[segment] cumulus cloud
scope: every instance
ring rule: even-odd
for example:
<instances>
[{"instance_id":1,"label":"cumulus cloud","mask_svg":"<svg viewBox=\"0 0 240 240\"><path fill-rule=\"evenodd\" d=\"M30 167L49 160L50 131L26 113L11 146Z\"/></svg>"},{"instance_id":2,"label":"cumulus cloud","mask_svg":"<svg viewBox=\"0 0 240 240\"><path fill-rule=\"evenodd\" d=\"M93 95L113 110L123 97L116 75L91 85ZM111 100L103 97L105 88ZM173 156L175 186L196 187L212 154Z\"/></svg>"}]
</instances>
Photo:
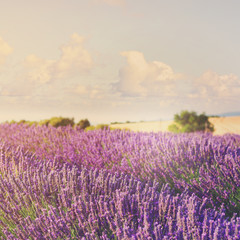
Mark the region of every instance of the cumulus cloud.
<instances>
[{"instance_id":1,"label":"cumulus cloud","mask_svg":"<svg viewBox=\"0 0 240 240\"><path fill-rule=\"evenodd\" d=\"M126 0L95 0L95 3L103 3L113 6L124 6L126 4Z\"/></svg>"},{"instance_id":2,"label":"cumulus cloud","mask_svg":"<svg viewBox=\"0 0 240 240\"><path fill-rule=\"evenodd\" d=\"M73 75L78 73L87 72L92 68L93 64L93 60L89 52L83 47L84 41L84 37L82 37L75 33L71 36L71 40L68 44L64 45L60 48L62 53L60 59L55 63L54 67L55 72L57 73L58 77L64 77L70 75L68 74Z\"/></svg>"},{"instance_id":3,"label":"cumulus cloud","mask_svg":"<svg viewBox=\"0 0 240 240\"><path fill-rule=\"evenodd\" d=\"M86 97L92 99L101 99L105 96L105 92L104 91L100 86L96 85L93 86L89 85L83 85L79 84L75 86L73 90L71 88L70 92L74 93L82 97Z\"/></svg>"},{"instance_id":4,"label":"cumulus cloud","mask_svg":"<svg viewBox=\"0 0 240 240\"><path fill-rule=\"evenodd\" d=\"M233 74L230 74L220 75L215 72L211 71L207 71L195 81L195 85L196 91L195 96L207 98L211 99L212 98L236 97L240 95L240 81L239 77Z\"/></svg>"},{"instance_id":5,"label":"cumulus cloud","mask_svg":"<svg viewBox=\"0 0 240 240\"><path fill-rule=\"evenodd\" d=\"M3 86L0 91L1 96L16 97L30 97L30 96L32 92L32 86L28 84L27 85L22 81L20 81L14 84L13 83L10 85L3 85Z\"/></svg>"},{"instance_id":6,"label":"cumulus cloud","mask_svg":"<svg viewBox=\"0 0 240 240\"><path fill-rule=\"evenodd\" d=\"M0 65L5 63L6 57L12 53L13 51L13 49L9 46L10 45L6 42L0 37Z\"/></svg>"},{"instance_id":7,"label":"cumulus cloud","mask_svg":"<svg viewBox=\"0 0 240 240\"><path fill-rule=\"evenodd\" d=\"M71 37L70 41L64 45L60 48L61 54L60 59L56 60L43 59L38 57L33 54L26 57L23 64L28 73L27 72L27 76L29 80L34 81L41 83L45 83L49 82L54 79L63 79L72 77L78 75L88 73L92 69L93 65L93 60L90 53L83 46L84 42L84 38L75 33Z\"/></svg>"},{"instance_id":8,"label":"cumulus cloud","mask_svg":"<svg viewBox=\"0 0 240 240\"><path fill-rule=\"evenodd\" d=\"M183 75L174 73L173 69L168 65L162 62L157 61L147 62L144 57L143 53L136 51L126 51L121 53L122 56L126 57L127 61L127 65L121 68L119 72L119 81L114 85L115 89L123 95L130 96L175 96L175 81L183 76Z\"/></svg>"},{"instance_id":9,"label":"cumulus cloud","mask_svg":"<svg viewBox=\"0 0 240 240\"><path fill-rule=\"evenodd\" d=\"M56 64L56 61L52 60L48 60L40 58L33 54L28 56L27 56L24 61L24 66L26 69L28 73L27 74L28 79L34 82L42 83L46 83L50 81L55 75L55 74L52 67Z\"/></svg>"}]
</instances>

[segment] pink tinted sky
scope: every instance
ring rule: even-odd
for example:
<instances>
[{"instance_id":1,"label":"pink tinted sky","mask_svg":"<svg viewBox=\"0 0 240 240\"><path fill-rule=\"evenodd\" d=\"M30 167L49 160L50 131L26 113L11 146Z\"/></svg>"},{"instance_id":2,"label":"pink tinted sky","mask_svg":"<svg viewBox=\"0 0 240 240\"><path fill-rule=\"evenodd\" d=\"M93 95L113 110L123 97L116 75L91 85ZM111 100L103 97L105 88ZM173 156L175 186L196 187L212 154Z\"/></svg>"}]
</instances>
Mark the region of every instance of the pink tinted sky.
<instances>
[{"instance_id":1,"label":"pink tinted sky","mask_svg":"<svg viewBox=\"0 0 240 240\"><path fill-rule=\"evenodd\" d=\"M68 0L13 0L2 2L0 10L0 97L0 121L16 119L38 120L56 116L74 117L76 121L87 117L92 123L123 121L131 121L169 119L176 113L184 109L211 114L234 111L239 111L240 81L240 16L238 12L240 2L232 0L228 1L152 0L92 0L86 1Z\"/></svg>"}]
</instances>

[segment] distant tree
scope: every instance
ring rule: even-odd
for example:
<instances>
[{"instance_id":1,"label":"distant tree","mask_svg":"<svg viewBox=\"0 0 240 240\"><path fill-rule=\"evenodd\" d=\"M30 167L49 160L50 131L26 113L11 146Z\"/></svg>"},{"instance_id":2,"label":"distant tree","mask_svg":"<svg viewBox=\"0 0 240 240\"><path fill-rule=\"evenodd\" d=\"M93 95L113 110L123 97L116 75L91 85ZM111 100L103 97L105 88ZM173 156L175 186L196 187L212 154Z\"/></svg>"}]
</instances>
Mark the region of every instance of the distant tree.
<instances>
[{"instance_id":1,"label":"distant tree","mask_svg":"<svg viewBox=\"0 0 240 240\"><path fill-rule=\"evenodd\" d=\"M38 122L34 121L21 120L17 123L19 124L23 124L31 126L33 125L37 125L37 123Z\"/></svg>"},{"instance_id":2,"label":"distant tree","mask_svg":"<svg viewBox=\"0 0 240 240\"><path fill-rule=\"evenodd\" d=\"M67 126L69 125L72 126L74 125L74 120L73 118L69 119L71 118L56 117L52 117L52 118L47 120L43 120L39 122L39 125L44 125L48 126L50 125L54 127Z\"/></svg>"},{"instance_id":3,"label":"distant tree","mask_svg":"<svg viewBox=\"0 0 240 240\"><path fill-rule=\"evenodd\" d=\"M47 120L42 120L37 123L41 126L46 125L44 126L48 126L50 122L50 119L45 119Z\"/></svg>"},{"instance_id":4,"label":"distant tree","mask_svg":"<svg viewBox=\"0 0 240 240\"><path fill-rule=\"evenodd\" d=\"M14 120L11 120L9 123L7 120L7 123L12 124L23 124L31 126L34 125L36 125L39 124L35 121L31 121L23 120L18 121L18 122Z\"/></svg>"},{"instance_id":5,"label":"distant tree","mask_svg":"<svg viewBox=\"0 0 240 240\"><path fill-rule=\"evenodd\" d=\"M103 129L101 130L109 129L109 125L107 124L98 124L96 127L96 129Z\"/></svg>"},{"instance_id":6,"label":"distant tree","mask_svg":"<svg viewBox=\"0 0 240 240\"><path fill-rule=\"evenodd\" d=\"M25 120L21 120L17 123L20 124L24 124L28 122Z\"/></svg>"},{"instance_id":7,"label":"distant tree","mask_svg":"<svg viewBox=\"0 0 240 240\"><path fill-rule=\"evenodd\" d=\"M11 122L6 121L6 123L12 124L16 124L18 122L14 120L9 121Z\"/></svg>"},{"instance_id":8,"label":"distant tree","mask_svg":"<svg viewBox=\"0 0 240 240\"><path fill-rule=\"evenodd\" d=\"M108 124L99 124L95 126L90 126L85 129L87 131L96 130L103 129L101 130L109 129L110 128Z\"/></svg>"},{"instance_id":9,"label":"distant tree","mask_svg":"<svg viewBox=\"0 0 240 240\"><path fill-rule=\"evenodd\" d=\"M38 122L34 121L28 121L28 125L30 126L34 125L37 126Z\"/></svg>"},{"instance_id":10,"label":"distant tree","mask_svg":"<svg viewBox=\"0 0 240 240\"><path fill-rule=\"evenodd\" d=\"M184 110L179 114L175 114L174 117L174 122L176 123L171 124L168 128L169 131L177 133L186 132L194 132L198 131L213 132L214 130L214 126L209 122L208 117L203 113L199 115L195 114L197 113L193 111L191 112Z\"/></svg>"},{"instance_id":11,"label":"distant tree","mask_svg":"<svg viewBox=\"0 0 240 240\"><path fill-rule=\"evenodd\" d=\"M80 120L77 124L77 126L81 127L80 128L80 129L84 129L90 126L90 123L88 119L82 119L84 120Z\"/></svg>"},{"instance_id":12,"label":"distant tree","mask_svg":"<svg viewBox=\"0 0 240 240\"><path fill-rule=\"evenodd\" d=\"M74 124L74 120L73 118L69 119L71 118L56 117L52 117L54 118L51 118L49 124L53 126L53 127L68 126L68 125L73 126Z\"/></svg>"},{"instance_id":13,"label":"distant tree","mask_svg":"<svg viewBox=\"0 0 240 240\"><path fill-rule=\"evenodd\" d=\"M113 124L123 124L123 122L120 122L117 121L109 123L112 125Z\"/></svg>"}]
</instances>

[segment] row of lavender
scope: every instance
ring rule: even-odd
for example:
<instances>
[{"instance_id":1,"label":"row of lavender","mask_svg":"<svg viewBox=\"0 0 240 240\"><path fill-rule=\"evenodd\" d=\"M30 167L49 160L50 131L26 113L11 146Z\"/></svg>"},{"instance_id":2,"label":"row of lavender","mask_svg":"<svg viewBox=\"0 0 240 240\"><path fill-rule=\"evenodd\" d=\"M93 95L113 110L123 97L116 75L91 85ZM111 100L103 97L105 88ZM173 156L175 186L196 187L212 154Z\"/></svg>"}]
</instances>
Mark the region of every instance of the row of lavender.
<instances>
[{"instance_id":1,"label":"row of lavender","mask_svg":"<svg viewBox=\"0 0 240 240\"><path fill-rule=\"evenodd\" d=\"M137 133L117 130L95 131L85 132L70 128L30 127L26 125L0 125L0 139L9 146L20 147L35 154L38 159L55 161L59 164L64 163L71 165L91 167L102 169L108 169L113 172L119 172L130 173L141 180L152 179L156 179L160 184L167 183L179 193L187 188L200 197L207 196L210 200L212 205L220 207L224 202L228 214L240 211L240 135L213 136L209 134L185 134L177 135L173 134L147 133Z\"/></svg>"},{"instance_id":2,"label":"row of lavender","mask_svg":"<svg viewBox=\"0 0 240 240\"><path fill-rule=\"evenodd\" d=\"M240 167L240 136L234 135L219 137L203 134L191 134L185 135L137 133L115 130L85 132L70 128L62 128L30 127L23 125L11 125L5 124L0 126L0 139L4 144L1 149L0 213L0 234L7 239L183 239L238 239L240 235L239 201Z\"/></svg>"},{"instance_id":3,"label":"row of lavender","mask_svg":"<svg viewBox=\"0 0 240 240\"><path fill-rule=\"evenodd\" d=\"M17 151L2 145L1 149L0 206L0 236L6 239L14 240L19 239L87 239L91 240L98 239L150 239L225 239L239 239L240 229L240 218L232 217L229 221L225 216L224 207L217 211L207 207L208 198L199 199L195 194L190 195L187 191L175 196L168 185L163 185L160 191L158 181L148 181L144 183L129 175L122 173L110 173L106 170L89 169L83 168L79 170L76 166L70 167L65 164L60 168L51 161L45 161L37 162L34 157L19 150Z\"/></svg>"}]
</instances>

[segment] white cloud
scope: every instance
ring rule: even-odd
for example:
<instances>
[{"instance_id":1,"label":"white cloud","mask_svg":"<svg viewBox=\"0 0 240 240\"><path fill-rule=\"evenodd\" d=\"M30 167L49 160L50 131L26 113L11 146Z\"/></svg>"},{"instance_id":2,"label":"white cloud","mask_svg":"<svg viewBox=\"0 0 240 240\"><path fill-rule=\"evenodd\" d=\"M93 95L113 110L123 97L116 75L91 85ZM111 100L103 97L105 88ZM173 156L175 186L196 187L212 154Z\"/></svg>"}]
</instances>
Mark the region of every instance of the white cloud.
<instances>
[{"instance_id":1,"label":"white cloud","mask_svg":"<svg viewBox=\"0 0 240 240\"><path fill-rule=\"evenodd\" d=\"M194 95L198 96L211 99L212 97L215 98L221 98L236 97L240 95L240 81L239 77L233 74L230 74L220 75L212 71L207 71L195 81L196 94Z\"/></svg>"},{"instance_id":2,"label":"white cloud","mask_svg":"<svg viewBox=\"0 0 240 240\"><path fill-rule=\"evenodd\" d=\"M13 51L13 49L9 46L7 42L5 42L0 36L0 65L5 63L6 57L12 53Z\"/></svg>"},{"instance_id":3,"label":"white cloud","mask_svg":"<svg viewBox=\"0 0 240 240\"><path fill-rule=\"evenodd\" d=\"M145 60L144 56L141 52L135 51L127 51L120 54L127 58L127 65L120 69L119 74L119 81L115 85L116 90L124 95L131 96L175 96L175 86L174 82L182 76L181 74L176 74L171 67L164 63L156 61L148 62Z\"/></svg>"},{"instance_id":4,"label":"white cloud","mask_svg":"<svg viewBox=\"0 0 240 240\"><path fill-rule=\"evenodd\" d=\"M17 79L7 81L2 83L0 91L0 95L2 96L11 97L22 97L31 96L33 91L33 84L27 84L25 80L21 78L17 78Z\"/></svg>"},{"instance_id":5,"label":"white cloud","mask_svg":"<svg viewBox=\"0 0 240 240\"><path fill-rule=\"evenodd\" d=\"M54 79L61 79L70 78L79 75L88 73L92 69L93 65L93 60L90 54L83 46L84 38L75 33L71 36L71 40L60 48L61 52L61 57L57 60L53 60L43 59L36 56L32 54L26 57L23 64L27 71L27 77L29 80L41 83L45 83L49 82Z\"/></svg>"},{"instance_id":6,"label":"white cloud","mask_svg":"<svg viewBox=\"0 0 240 240\"><path fill-rule=\"evenodd\" d=\"M56 61L52 60L48 60L40 58L33 54L28 56L27 56L24 61L24 66L26 69L28 73L27 74L27 78L31 81L41 83L46 83L50 81L51 81L55 74L52 67L56 64Z\"/></svg>"},{"instance_id":7,"label":"white cloud","mask_svg":"<svg viewBox=\"0 0 240 240\"><path fill-rule=\"evenodd\" d=\"M98 3L104 3L108 5L115 6L124 6L126 4L126 0L96 0L93 2Z\"/></svg>"},{"instance_id":8,"label":"white cloud","mask_svg":"<svg viewBox=\"0 0 240 240\"><path fill-rule=\"evenodd\" d=\"M55 64L53 67L57 77L63 78L70 75L74 75L79 73L83 73L87 72L92 68L93 64L93 60L89 52L83 47L84 39L84 38L75 33L71 36L71 40L68 44L64 45L60 48L62 53L60 58Z\"/></svg>"},{"instance_id":9,"label":"white cloud","mask_svg":"<svg viewBox=\"0 0 240 240\"><path fill-rule=\"evenodd\" d=\"M88 89L89 88L83 85L80 85L80 84L76 86L73 91L74 92L80 95L87 95L89 91Z\"/></svg>"},{"instance_id":10,"label":"white cloud","mask_svg":"<svg viewBox=\"0 0 240 240\"><path fill-rule=\"evenodd\" d=\"M74 88L69 91L72 93L74 93L78 95L78 96L85 97L92 99L100 99L104 98L105 94L105 91L100 86L96 85L93 86L89 85L83 85L79 84L74 87Z\"/></svg>"}]
</instances>

